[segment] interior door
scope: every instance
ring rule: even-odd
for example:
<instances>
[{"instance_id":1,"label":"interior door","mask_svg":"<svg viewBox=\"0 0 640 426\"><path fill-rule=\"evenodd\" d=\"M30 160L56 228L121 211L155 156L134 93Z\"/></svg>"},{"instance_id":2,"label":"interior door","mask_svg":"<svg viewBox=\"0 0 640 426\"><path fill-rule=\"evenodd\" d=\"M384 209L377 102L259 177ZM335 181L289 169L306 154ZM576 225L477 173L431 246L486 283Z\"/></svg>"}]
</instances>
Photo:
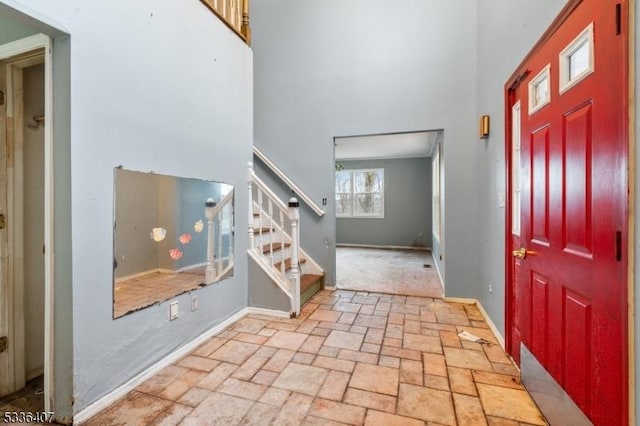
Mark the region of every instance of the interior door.
<instances>
[{"instance_id":1,"label":"interior door","mask_svg":"<svg viewBox=\"0 0 640 426\"><path fill-rule=\"evenodd\" d=\"M509 139L510 167L510 204L512 215L509 221L507 291L508 350L519 363L520 344L527 347L588 417L596 424L626 424L628 415L627 362L627 268L628 138L627 3L608 0L571 1L553 26L531 52L507 86L507 113L512 132Z\"/></svg>"}]
</instances>

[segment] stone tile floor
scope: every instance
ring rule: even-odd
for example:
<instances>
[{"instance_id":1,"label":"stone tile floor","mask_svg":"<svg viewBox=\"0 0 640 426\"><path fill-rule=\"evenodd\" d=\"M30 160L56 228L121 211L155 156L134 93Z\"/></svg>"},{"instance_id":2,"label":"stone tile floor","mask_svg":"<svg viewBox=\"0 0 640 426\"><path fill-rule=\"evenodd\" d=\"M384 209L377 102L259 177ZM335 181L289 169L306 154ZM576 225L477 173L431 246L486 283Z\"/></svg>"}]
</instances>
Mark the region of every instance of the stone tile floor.
<instances>
[{"instance_id":1,"label":"stone tile floor","mask_svg":"<svg viewBox=\"0 0 640 426\"><path fill-rule=\"evenodd\" d=\"M148 380L115 404L89 421L89 425L301 425L545 425L545 420L520 382L518 371L500 347L476 306L450 303L437 299L338 290L320 292L304 306L300 318L290 320L258 315L244 317L185 357ZM456 333L466 330L494 344L479 344L460 339Z\"/></svg>"}]
</instances>

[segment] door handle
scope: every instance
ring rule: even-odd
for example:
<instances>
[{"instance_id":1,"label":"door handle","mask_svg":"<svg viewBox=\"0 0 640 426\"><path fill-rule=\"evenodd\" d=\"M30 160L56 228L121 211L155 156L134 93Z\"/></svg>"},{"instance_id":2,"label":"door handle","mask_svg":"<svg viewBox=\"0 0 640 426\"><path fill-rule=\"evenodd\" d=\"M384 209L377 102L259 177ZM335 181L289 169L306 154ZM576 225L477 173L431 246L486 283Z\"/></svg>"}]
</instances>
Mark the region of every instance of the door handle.
<instances>
[{"instance_id":1,"label":"door handle","mask_svg":"<svg viewBox=\"0 0 640 426\"><path fill-rule=\"evenodd\" d=\"M535 255L535 251L530 251L526 249L524 247L517 250L512 251L513 258L514 257L524 260L528 255Z\"/></svg>"}]
</instances>

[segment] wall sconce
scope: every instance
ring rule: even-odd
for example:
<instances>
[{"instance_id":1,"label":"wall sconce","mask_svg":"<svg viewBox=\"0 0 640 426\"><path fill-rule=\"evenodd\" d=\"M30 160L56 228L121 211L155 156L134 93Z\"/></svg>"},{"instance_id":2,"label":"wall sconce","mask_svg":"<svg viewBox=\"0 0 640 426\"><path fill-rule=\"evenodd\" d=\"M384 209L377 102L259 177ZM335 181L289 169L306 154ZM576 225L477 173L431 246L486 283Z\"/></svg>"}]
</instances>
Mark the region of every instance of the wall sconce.
<instances>
[{"instance_id":1,"label":"wall sconce","mask_svg":"<svg viewBox=\"0 0 640 426\"><path fill-rule=\"evenodd\" d=\"M488 115L483 115L480 120L479 131L479 135L481 139L486 139L489 137L490 131L490 116Z\"/></svg>"}]
</instances>

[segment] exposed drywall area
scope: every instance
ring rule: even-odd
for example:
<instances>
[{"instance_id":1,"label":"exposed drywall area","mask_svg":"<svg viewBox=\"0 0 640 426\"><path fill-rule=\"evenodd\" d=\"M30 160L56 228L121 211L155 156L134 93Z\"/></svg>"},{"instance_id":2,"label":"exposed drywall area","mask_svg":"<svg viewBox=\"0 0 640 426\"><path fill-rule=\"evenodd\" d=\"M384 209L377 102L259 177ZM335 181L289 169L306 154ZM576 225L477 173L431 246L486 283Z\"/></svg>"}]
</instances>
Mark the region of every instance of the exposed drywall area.
<instances>
[{"instance_id":1,"label":"exposed drywall area","mask_svg":"<svg viewBox=\"0 0 640 426\"><path fill-rule=\"evenodd\" d=\"M59 44L62 53L68 48L69 65L54 63L54 95L65 83L71 86L67 112L62 104L54 115L65 117L71 125L66 138L61 137L55 153L58 167L68 165L69 174L60 180L70 185L70 191L61 193L61 206L65 206L64 194L72 194L65 213L71 223L57 223L56 234L73 236L62 251L72 250L73 259L69 279L58 282L65 296L70 296L72 276L73 303L56 307L56 313L73 319L73 371L63 377L73 377L73 408L76 413L219 322L247 305L247 256L237 256L235 277L198 291L199 310L190 312L188 295L178 297L180 312L178 320L168 322L168 301L117 320L111 318L113 247L113 168L120 165L130 169L226 182L238 187L246 186L246 163L250 156L252 140L252 51L200 2L155 1L150 3L119 0L94 4L73 0L52 3L41 0L24 0L26 7L63 24L72 36ZM246 252L246 238L236 238L236 253ZM245 197L237 197L236 207L240 212L247 209ZM245 215L237 215L236 227L246 229ZM66 133L64 123L54 128L54 132Z\"/></svg>"},{"instance_id":2,"label":"exposed drywall area","mask_svg":"<svg viewBox=\"0 0 640 426\"><path fill-rule=\"evenodd\" d=\"M340 161L345 170L360 169L384 169L384 218L346 218L340 217L336 219L336 242L340 244L360 244L390 246L421 247L431 248L432 221L431 216L431 180L431 158L417 158L350 161Z\"/></svg>"},{"instance_id":3,"label":"exposed drywall area","mask_svg":"<svg viewBox=\"0 0 640 426\"><path fill-rule=\"evenodd\" d=\"M478 4L478 53L477 80L478 94L477 103L478 117L487 114L491 116L491 134L488 139L476 141L480 149L476 156L476 176L474 187L478 194L475 220L480 244L478 252L479 266L476 282L480 287L479 299L504 337L505 265L505 208L499 205L499 197L505 195L505 137L504 84L566 2L562 0L543 0L539 1L519 0L480 0Z\"/></svg>"},{"instance_id":4,"label":"exposed drywall area","mask_svg":"<svg viewBox=\"0 0 640 426\"><path fill-rule=\"evenodd\" d=\"M473 206L476 202L475 180L476 152L480 149L476 136L476 1L410 0L391 3L381 0L310 0L303 3L293 0L253 0L252 5L253 47L255 58L255 144L318 203L327 197L326 218L319 219L301 208L301 229L303 246L327 272L326 283L331 286L335 281L335 238L333 137L441 129L445 132L446 228L446 243L447 295L475 298L481 292L475 288L477 265L477 229Z\"/></svg>"}]
</instances>

